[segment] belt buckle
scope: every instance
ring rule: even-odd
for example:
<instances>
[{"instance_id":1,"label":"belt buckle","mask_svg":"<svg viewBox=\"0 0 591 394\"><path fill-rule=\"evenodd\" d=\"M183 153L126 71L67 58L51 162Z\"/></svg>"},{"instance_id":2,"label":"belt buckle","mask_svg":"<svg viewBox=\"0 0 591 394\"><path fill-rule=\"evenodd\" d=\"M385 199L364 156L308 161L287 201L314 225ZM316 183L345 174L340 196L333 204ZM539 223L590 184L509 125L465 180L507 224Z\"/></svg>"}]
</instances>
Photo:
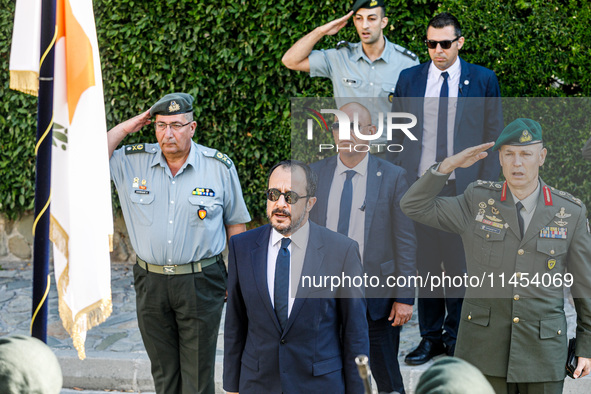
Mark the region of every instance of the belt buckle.
<instances>
[{"instance_id":1,"label":"belt buckle","mask_svg":"<svg viewBox=\"0 0 591 394\"><path fill-rule=\"evenodd\" d=\"M175 274L176 270L176 265L166 265L164 266L163 267L163 273L166 274Z\"/></svg>"}]
</instances>

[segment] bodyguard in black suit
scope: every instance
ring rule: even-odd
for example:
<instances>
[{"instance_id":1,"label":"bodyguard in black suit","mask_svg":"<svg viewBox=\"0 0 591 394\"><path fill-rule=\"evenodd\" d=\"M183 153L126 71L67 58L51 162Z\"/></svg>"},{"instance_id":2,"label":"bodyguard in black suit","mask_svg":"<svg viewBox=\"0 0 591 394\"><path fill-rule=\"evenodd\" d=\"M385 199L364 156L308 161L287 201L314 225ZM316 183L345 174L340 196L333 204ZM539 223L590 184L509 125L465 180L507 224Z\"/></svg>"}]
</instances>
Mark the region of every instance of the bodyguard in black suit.
<instances>
[{"instance_id":1,"label":"bodyguard in black suit","mask_svg":"<svg viewBox=\"0 0 591 394\"><path fill-rule=\"evenodd\" d=\"M494 72L483 67L468 63L457 56L464 43L458 20L447 12L436 16L429 22L426 41L431 61L402 71L394 95L393 112L409 112L417 116L418 124L411 131L418 140L412 140L402 133L394 134L392 143L403 145L402 153L390 153L389 160L405 169L409 183L414 183L431 165L468 147L496 140L503 128L503 123L499 85ZM422 340L419 346L406 357L405 361L413 366L423 364L434 356L446 352L449 356L454 353L464 289L445 287L427 293L424 288L419 290L418 312ZM445 275L462 276L466 271L464 251L460 237L416 223L418 245L417 262L419 274L441 276L443 263ZM473 167L456 169L440 195L453 196L462 194L468 184L478 179L497 180L500 170L497 153L493 153Z\"/></svg>"},{"instance_id":2,"label":"bodyguard in black suit","mask_svg":"<svg viewBox=\"0 0 591 394\"><path fill-rule=\"evenodd\" d=\"M408 188L403 169L369 154L363 148L368 142L357 139L351 128L351 140L338 140L338 125L333 133L339 154L311 165L319 180L316 203L310 214L311 220L330 229L344 233L360 244L364 272L369 277L380 278L380 284L386 285L386 280L389 276L393 278L407 277L416 273L415 263L416 243L412 222L400 211L399 201ZM411 318L414 299L414 288L398 288L391 294L386 287L366 288L370 349L370 364L379 392L394 392L405 393L397 359L400 327ZM372 125L369 110L357 103L350 103L340 109L353 121L354 113L358 113L359 129L362 134L374 134L376 127ZM346 199L347 178L350 178L351 191L348 209L341 209L341 201ZM349 216L344 224L343 216Z\"/></svg>"}]
</instances>

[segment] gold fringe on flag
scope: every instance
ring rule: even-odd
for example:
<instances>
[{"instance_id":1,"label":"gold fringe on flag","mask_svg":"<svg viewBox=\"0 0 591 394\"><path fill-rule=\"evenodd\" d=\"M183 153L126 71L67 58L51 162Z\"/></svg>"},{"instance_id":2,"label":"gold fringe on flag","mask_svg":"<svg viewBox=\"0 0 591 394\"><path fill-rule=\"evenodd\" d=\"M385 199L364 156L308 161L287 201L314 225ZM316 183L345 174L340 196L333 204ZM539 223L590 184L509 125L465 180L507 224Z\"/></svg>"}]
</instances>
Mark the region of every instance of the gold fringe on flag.
<instances>
[{"instance_id":1,"label":"gold fringe on flag","mask_svg":"<svg viewBox=\"0 0 591 394\"><path fill-rule=\"evenodd\" d=\"M10 70L10 89L16 90L28 94L35 96L38 96L39 84L39 74L33 71L15 70Z\"/></svg>"},{"instance_id":2,"label":"gold fringe on flag","mask_svg":"<svg viewBox=\"0 0 591 394\"><path fill-rule=\"evenodd\" d=\"M84 344L87 331L96 326L104 322L112 313L112 300L111 296L96 302L83 309L73 319L71 310L64 299L69 283L69 259L68 248L69 236L55 218L51 215L50 220L50 239L61 253L65 256L67 262L65 267L57 282L59 313L63 326L73 340L73 344L78 352L79 359L84 360L86 357Z\"/></svg>"}]
</instances>

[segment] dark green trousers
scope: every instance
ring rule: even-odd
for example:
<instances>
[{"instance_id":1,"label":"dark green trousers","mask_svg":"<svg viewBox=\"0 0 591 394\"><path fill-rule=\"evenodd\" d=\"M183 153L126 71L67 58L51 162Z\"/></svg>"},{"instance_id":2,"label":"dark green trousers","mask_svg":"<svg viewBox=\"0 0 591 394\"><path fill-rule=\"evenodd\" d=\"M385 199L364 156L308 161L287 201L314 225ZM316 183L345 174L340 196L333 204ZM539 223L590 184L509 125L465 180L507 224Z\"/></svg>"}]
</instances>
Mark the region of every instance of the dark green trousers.
<instances>
[{"instance_id":1,"label":"dark green trousers","mask_svg":"<svg viewBox=\"0 0 591 394\"><path fill-rule=\"evenodd\" d=\"M485 375L485 376L493 388L496 394L561 394L563 391L564 380L555 382L524 383L508 383L504 377L493 377Z\"/></svg>"},{"instance_id":2,"label":"dark green trousers","mask_svg":"<svg viewBox=\"0 0 591 394\"><path fill-rule=\"evenodd\" d=\"M204 268L200 273L181 275L164 275L146 271L136 264L134 271L138 324L146 350L151 362L151 370L157 394L215 394L214 373L216 346L221 315L225 297L227 274L223 260Z\"/></svg>"}]
</instances>

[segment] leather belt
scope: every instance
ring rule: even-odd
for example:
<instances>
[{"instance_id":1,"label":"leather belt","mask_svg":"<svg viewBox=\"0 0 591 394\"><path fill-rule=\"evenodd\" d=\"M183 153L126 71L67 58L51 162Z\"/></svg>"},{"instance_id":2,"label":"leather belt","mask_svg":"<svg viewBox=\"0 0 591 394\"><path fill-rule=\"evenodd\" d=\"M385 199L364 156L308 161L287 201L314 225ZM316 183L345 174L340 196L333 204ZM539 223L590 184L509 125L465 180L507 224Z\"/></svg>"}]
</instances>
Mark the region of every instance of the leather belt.
<instances>
[{"instance_id":1,"label":"leather belt","mask_svg":"<svg viewBox=\"0 0 591 394\"><path fill-rule=\"evenodd\" d=\"M139 266L149 272L166 275L178 275L202 272L202 269L211 265L221 260L221 254L216 256L185 264L179 265L156 265L148 263L136 256L136 260Z\"/></svg>"}]
</instances>

